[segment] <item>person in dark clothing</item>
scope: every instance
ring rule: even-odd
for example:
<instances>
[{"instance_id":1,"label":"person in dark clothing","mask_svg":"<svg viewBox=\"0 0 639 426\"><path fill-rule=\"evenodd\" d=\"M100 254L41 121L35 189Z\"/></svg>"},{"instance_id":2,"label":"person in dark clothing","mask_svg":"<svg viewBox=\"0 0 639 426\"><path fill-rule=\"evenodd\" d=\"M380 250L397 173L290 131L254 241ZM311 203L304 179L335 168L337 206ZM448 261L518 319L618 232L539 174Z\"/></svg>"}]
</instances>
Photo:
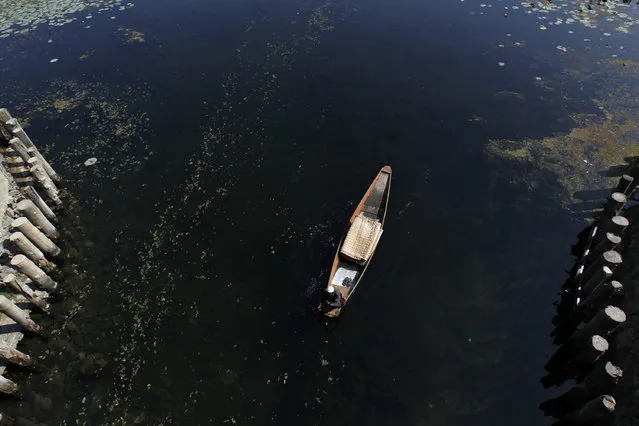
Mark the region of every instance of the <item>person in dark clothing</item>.
<instances>
[{"instance_id":1,"label":"person in dark clothing","mask_svg":"<svg viewBox=\"0 0 639 426\"><path fill-rule=\"evenodd\" d=\"M336 290L332 285L329 285L325 291L324 296L324 302L328 308L333 308L331 309L340 308L343 306L344 299L340 291Z\"/></svg>"}]
</instances>

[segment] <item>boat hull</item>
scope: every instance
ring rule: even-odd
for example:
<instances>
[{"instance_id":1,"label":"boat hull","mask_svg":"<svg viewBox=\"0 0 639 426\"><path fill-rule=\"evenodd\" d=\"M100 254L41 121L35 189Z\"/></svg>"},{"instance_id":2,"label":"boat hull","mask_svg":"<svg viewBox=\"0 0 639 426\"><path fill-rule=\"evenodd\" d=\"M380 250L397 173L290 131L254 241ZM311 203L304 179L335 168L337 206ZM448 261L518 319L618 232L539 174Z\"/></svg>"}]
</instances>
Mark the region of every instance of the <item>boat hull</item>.
<instances>
[{"instance_id":1,"label":"boat hull","mask_svg":"<svg viewBox=\"0 0 639 426\"><path fill-rule=\"evenodd\" d=\"M369 187L350 219L348 226L341 239L334 258L327 286L333 285L335 289L341 293L343 300L342 306L336 308L330 307L323 300L317 308L327 317L338 317L357 288L363 277L374 255L377 245L374 246L372 252L365 262L357 262L341 253L348 232L358 216L362 216L380 222L382 231L385 222L387 207L390 194L390 188L392 173L390 166L385 166L380 171Z\"/></svg>"}]
</instances>

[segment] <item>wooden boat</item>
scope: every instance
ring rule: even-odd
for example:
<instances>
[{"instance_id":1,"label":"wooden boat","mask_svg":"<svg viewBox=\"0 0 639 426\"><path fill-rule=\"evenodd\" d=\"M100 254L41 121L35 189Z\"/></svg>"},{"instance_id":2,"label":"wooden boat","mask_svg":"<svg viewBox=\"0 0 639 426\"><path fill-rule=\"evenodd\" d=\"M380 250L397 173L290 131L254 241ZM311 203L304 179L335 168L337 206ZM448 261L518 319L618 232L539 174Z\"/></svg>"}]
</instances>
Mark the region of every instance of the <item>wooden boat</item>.
<instances>
[{"instance_id":1,"label":"wooden boat","mask_svg":"<svg viewBox=\"0 0 639 426\"><path fill-rule=\"evenodd\" d=\"M385 166L380 171L359 203L339 244L333 263L327 287L331 286L342 294L343 302L340 307L332 307L325 300L321 301L318 309L325 315L329 317L337 317L355 291L365 272L371 260L383 231L390 191L392 170L390 166Z\"/></svg>"}]
</instances>

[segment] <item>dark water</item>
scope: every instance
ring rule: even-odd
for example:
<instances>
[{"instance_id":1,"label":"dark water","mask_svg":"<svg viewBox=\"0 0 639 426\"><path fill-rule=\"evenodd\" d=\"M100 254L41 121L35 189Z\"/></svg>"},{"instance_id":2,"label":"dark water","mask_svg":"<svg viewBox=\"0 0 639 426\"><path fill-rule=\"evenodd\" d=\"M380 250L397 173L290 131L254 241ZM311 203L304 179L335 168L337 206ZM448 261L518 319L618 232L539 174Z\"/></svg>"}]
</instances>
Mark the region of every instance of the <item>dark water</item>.
<instances>
[{"instance_id":1,"label":"dark water","mask_svg":"<svg viewBox=\"0 0 639 426\"><path fill-rule=\"evenodd\" d=\"M50 146L49 156L68 181L67 262L55 320L39 319L56 332L49 342L27 339L22 347L41 358L48 371L36 375L13 370L8 375L28 390L25 400L1 403L9 414L48 424L223 424L524 425L551 424L536 407L554 394L540 385L544 362L553 349L548 337L557 293L571 262L570 247L583 223L565 208L566 189L548 171L534 171L534 182L515 184L508 166L484 153L489 139L539 138L570 130L569 114L598 111L579 78L553 81L557 90L545 90L535 83L561 75L564 68L596 63L630 36L615 33L614 42L571 42L567 32L540 33L535 15L516 13L503 17L504 1L485 8L469 2L371 1L367 2L271 1L141 1L126 11L105 13L61 27L40 26L27 34L4 39L2 101L20 117L28 117L31 137ZM381 166L391 164L394 176L385 234L365 279L339 321L326 322L313 311L328 272L337 241L352 210ZM600 39L602 30L573 25L574 37ZM590 59L562 56L555 44L564 43ZM121 27L143 32L144 43L135 43ZM515 167L514 175L528 175L535 166L523 163ZM93 168L82 165L89 156L99 158ZM629 45L623 55L635 54Z\"/></svg>"}]
</instances>

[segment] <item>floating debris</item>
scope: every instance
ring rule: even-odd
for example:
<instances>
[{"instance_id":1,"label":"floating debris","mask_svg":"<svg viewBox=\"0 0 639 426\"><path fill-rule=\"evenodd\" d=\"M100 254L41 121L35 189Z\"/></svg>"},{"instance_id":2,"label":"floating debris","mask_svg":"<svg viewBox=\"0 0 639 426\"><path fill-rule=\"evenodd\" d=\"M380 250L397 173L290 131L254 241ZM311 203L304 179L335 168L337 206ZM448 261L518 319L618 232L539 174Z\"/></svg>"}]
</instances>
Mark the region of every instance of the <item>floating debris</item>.
<instances>
[{"instance_id":1,"label":"floating debris","mask_svg":"<svg viewBox=\"0 0 639 426\"><path fill-rule=\"evenodd\" d=\"M565 53L566 52L569 50L565 47L561 45L559 45L555 47L557 48L557 49Z\"/></svg>"},{"instance_id":2,"label":"floating debris","mask_svg":"<svg viewBox=\"0 0 639 426\"><path fill-rule=\"evenodd\" d=\"M86 166L92 166L96 164L97 162L97 158L93 157L88 159L84 162L85 167Z\"/></svg>"},{"instance_id":3,"label":"floating debris","mask_svg":"<svg viewBox=\"0 0 639 426\"><path fill-rule=\"evenodd\" d=\"M54 58L49 61L50 63L54 63L58 62L59 59L58 58Z\"/></svg>"},{"instance_id":4,"label":"floating debris","mask_svg":"<svg viewBox=\"0 0 639 426\"><path fill-rule=\"evenodd\" d=\"M497 62L498 66L503 67L506 65L505 62L498 62L498 64Z\"/></svg>"}]
</instances>

